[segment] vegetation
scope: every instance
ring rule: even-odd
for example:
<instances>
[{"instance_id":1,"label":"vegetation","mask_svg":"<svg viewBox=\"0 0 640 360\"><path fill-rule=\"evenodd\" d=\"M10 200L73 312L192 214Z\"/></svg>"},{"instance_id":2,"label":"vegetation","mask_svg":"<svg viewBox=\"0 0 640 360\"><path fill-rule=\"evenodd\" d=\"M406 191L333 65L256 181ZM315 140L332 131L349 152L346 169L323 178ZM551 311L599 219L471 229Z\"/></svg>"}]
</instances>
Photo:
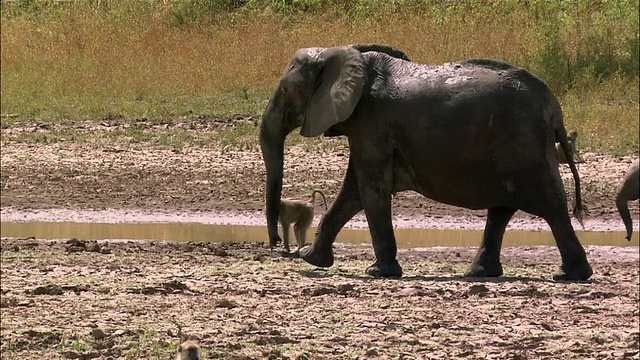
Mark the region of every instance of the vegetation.
<instances>
[{"instance_id":1,"label":"vegetation","mask_svg":"<svg viewBox=\"0 0 640 360\"><path fill-rule=\"evenodd\" d=\"M414 61L436 63L475 57L497 58L523 66L546 80L563 102L567 127L581 132L580 143L600 151L621 153L638 152L638 80L638 22L639 4L637 0L600 0L580 1L558 0L357 0L345 2L338 0L57 0L1 0L1 108L2 116L3 128L17 122L36 121L58 123L120 115L156 120L195 114L230 115L239 113L257 115L261 113L286 63L296 48L366 42L388 43L405 50Z\"/></svg>"}]
</instances>

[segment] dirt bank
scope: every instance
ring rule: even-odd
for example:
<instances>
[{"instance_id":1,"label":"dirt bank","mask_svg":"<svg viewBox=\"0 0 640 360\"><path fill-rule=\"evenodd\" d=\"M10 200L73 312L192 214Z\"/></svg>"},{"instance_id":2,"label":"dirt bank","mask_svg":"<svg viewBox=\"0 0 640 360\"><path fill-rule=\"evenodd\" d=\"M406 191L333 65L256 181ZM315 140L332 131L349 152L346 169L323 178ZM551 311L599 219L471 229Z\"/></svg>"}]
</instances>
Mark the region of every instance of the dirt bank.
<instances>
[{"instance_id":1,"label":"dirt bank","mask_svg":"<svg viewBox=\"0 0 640 360\"><path fill-rule=\"evenodd\" d=\"M2 130L2 147L0 167L0 195L3 217L13 220L41 219L45 216L69 220L109 212L113 221L136 221L136 217L177 214L174 220L180 221L180 217L199 218L206 222L221 218L249 217L251 222L262 221L263 193L265 171L259 150L255 144L231 145L214 141L201 146L193 146L186 143L178 147L163 146L124 136L116 137L112 133L125 130L129 123L121 121L64 125L20 124ZM321 189L331 202L339 190L348 161L348 148L343 139L327 138L318 146L299 145L286 147L284 197L305 198L314 189ZM579 164L584 203L588 210L587 230L623 230L613 202L616 187L634 156L616 157L585 152L582 156L586 162ZM392 206L397 227L447 227L474 228L483 226L484 211L473 211L432 201L412 192L403 192L394 198ZM142 121L134 124L147 134L170 134L178 130L201 142L215 135L222 128L251 120L235 118L223 121L216 119L187 124L176 120L172 123L155 125ZM514 227L539 228L540 220L519 211L512 222ZM567 165L560 165L570 204L573 202L573 180ZM56 142L23 143L24 135L55 138ZM631 204L634 220L638 218L638 202ZM363 225L364 217L357 217L349 226ZM95 212L73 214L75 210L91 210ZM60 136L72 130L74 135Z\"/></svg>"}]
</instances>

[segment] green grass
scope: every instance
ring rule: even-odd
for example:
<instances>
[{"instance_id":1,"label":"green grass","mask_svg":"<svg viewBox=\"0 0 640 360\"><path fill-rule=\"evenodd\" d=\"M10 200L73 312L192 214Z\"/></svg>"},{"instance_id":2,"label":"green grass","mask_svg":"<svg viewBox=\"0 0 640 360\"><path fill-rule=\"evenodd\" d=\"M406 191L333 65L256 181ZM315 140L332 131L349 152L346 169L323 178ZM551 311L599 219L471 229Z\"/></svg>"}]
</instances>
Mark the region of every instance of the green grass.
<instances>
[{"instance_id":1,"label":"green grass","mask_svg":"<svg viewBox=\"0 0 640 360\"><path fill-rule=\"evenodd\" d=\"M365 0L342 2L335 0L182 0L162 1L106 0L98 2L76 1L55 2L42 0L12 1L1 0L1 114L1 128L27 122L73 123L79 120L100 120L117 114L156 122L201 114L225 116L240 114L260 116L287 62L297 48L365 42L387 43L402 49L416 62L437 63L475 57L498 58L525 67L544 79L561 99L567 128L579 130L579 145L603 152L625 153L638 152L638 2L633 0L599 1L538 0L467 1ZM256 128L238 128L238 135L222 132L215 136L229 136L233 139L216 139L241 148L255 146ZM176 133L157 140L160 145L177 146L191 139L185 133ZM79 138L34 135L22 140L35 142L84 141ZM147 137L143 133L132 136L141 141L155 141L156 136Z\"/></svg>"}]
</instances>

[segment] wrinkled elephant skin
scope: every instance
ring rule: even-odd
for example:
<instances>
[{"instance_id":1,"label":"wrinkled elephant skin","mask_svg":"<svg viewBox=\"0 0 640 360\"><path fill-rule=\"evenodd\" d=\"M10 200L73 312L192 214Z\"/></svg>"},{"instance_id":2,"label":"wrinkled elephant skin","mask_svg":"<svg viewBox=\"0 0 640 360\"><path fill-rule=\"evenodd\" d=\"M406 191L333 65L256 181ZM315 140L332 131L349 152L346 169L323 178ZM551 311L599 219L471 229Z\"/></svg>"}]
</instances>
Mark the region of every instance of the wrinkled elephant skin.
<instances>
[{"instance_id":1,"label":"wrinkled elephant skin","mask_svg":"<svg viewBox=\"0 0 640 360\"><path fill-rule=\"evenodd\" d=\"M260 131L260 143L266 170L266 218L270 243L279 241L277 229L278 205L282 194L284 139L298 126L303 136L347 136L350 149L349 163L342 187L332 206L320 221L313 244L301 250L301 257L313 265L327 267L334 264L332 245L339 231L356 213L365 210L376 260L365 272L374 277L397 277L403 274L397 259L397 247L391 219L391 198L397 191L412 190L437 201L471 209L488 209L487 220L479 249L466 275L483 277L502 276L500 253L504 231L514 213L520 210L542 217L550 226L563 260L556 278L562 280L586 280L593 273L570 221L565 191L559 172L555 142L559 143L566 155L570 151L561 108L557 99L544 82L525 70L497 60L479 59L436 65L412 63L402 51L385 45L368 44L326 48L305 48L297 51L285 69L263 115ZM571 156L567 156L575 185L574 215L581 221L582 205L579 175Z\"/></svg>"}]
</instances>

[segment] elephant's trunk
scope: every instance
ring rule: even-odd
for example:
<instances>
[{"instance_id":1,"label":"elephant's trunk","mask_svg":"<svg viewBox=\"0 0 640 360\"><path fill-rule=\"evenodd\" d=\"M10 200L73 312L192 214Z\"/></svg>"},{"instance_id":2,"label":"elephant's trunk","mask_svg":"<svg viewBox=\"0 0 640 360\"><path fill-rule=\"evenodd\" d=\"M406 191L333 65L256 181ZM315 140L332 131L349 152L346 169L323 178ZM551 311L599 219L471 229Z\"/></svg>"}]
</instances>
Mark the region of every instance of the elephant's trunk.
<instances>
[{"instance_id":1,"label":"elephant's trunk","mask_svg":"<svg viewBox=\"0 0 640 360\"><path fill-rule=\"evenodd\" d=\"M626 239L630 241L631 239L633 229L632 220L628 206L627 199L619 194L616 198L616 205L619 213L624 223L626 230Z\"/></svg>"},{"instance_id":2,"label":"elephant's trunk","mask_svg":"<svg viewBox=\"0 0 640 360\"><path fill-rule=\"evenodd\" d=\"M287 134L283 128L284 114L281 110L277 110L272 97L263 116L259 135L262 155L265 163L267 179L266 184L266 207L265 211L269 238L271 246L275 246L279 239L277 226L282 187L283 171L284 141Z\"/></svg>"}]
</instances>

